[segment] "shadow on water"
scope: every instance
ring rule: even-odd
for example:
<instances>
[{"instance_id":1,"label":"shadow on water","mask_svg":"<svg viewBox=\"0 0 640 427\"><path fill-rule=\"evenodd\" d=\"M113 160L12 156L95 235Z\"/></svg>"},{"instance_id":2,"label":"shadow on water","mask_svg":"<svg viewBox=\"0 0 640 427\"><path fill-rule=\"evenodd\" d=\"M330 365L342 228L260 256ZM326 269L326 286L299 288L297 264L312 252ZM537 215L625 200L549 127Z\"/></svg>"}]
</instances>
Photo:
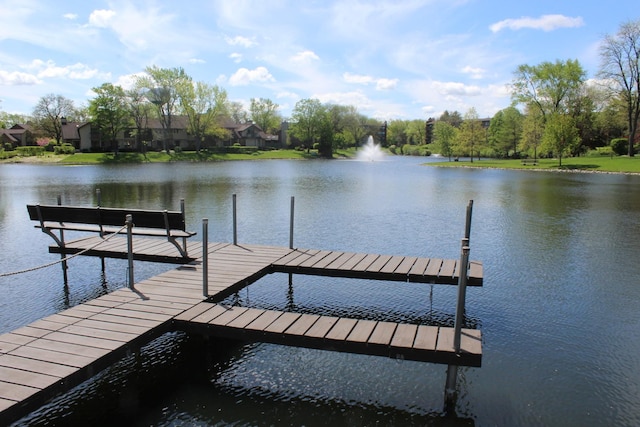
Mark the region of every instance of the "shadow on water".
<instances>
[{"instance_id":1,"label":"shadow on water","mask_svg":"<svg viewBox=\"0 0 640 427\"><path fill-rule=\"evenodd\" d=\"M224 373L256 345L226 340L212 340L179 332L165 334L64 395L55 398L35 412L16 422L13 426L98 426L127 425L131 426L220 425L246 426L291 425L323 426L328 425L363 426L373 425L474 426L474 420L419 410L403 410L382 405L328 398L316 395L298 395L275 391L259 385L244 387L229 382Z\"/></svg>"}]
</instances>

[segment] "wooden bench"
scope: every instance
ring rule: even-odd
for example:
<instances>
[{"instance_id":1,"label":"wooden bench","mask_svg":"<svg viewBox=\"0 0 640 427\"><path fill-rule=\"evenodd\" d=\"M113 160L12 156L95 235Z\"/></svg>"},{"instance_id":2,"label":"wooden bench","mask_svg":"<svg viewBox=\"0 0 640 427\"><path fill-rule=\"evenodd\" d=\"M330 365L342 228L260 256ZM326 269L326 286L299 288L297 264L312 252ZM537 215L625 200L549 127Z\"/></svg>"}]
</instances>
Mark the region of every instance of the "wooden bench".
<instances>
[{"instance_id":1,"label":"wooden bench","mask_svg":"<svg viewBox=\"0 0 640 427\"><path fill-rule=\"evenodd\" d=\"M183 211L154 210L129 209L98 207L85 207L35 204L27 206L30 219L39 222L36 228L41 228L43 232L51 236L60 248L65 248L64 231L94 232L99 233L101 237L121 231L126 222L127 215L132 215L131 235L164 237L176 247L182 257L188 258L187 245L187 239L197 233L186 231L185 216ZM60 231L59 235L55 235L54 231Z\"/></svg>"},{"instance_id":2,"label":"wooden bench","mask_svg":"<svg viewBox=\"0 0 640 427\"><path fill-rule=\"evenodd\" d=\"M521 163L526 166L527 165L537 165L538 163L537 159L523 159L522 158Z\"/></svg>"}]
</instances>

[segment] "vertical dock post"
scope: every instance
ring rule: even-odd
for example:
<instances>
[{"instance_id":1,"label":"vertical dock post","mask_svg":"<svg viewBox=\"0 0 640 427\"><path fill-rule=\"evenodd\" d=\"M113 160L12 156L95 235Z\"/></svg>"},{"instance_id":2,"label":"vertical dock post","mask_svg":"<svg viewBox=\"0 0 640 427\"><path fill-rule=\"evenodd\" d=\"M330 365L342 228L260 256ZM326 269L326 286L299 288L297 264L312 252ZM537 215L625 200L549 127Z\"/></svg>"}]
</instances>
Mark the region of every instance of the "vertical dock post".
<instances>
[{"instance_id":1,"label":"vertical dock post","mask_svg":"<svg viewBox=\"0 0 640 427\"><path fill-rule=\"evenodd\" d=\"M183 222L184 220L186 224L185 200L182 197L180 200L180 209L182 216ZM183 243L183 247L186 255L188 253L187 248L187 239L188 238L184 237L182 239Z\"/></svg>"},{"instance_id":2,"label":"vertical dock post","mask_svg":"<svg viewBox=\"0 0 640 427\"><path fill-rule=\"evenodd\" d=\"M202 224L202 243L203 251L202 255L203 277L203 295L206 299L209 297L208 290L208 219L203 217Z\"/></svg>"},{"instance_id":3,"label":"vertical dock post","mask_svg":"<svg viewBox=\"0 0 640 427\"><path fill-rule=\"evenodd\" d=\"M131 214L126 214L127 236L128 261L128 276L129 288L132 289L134 288L134 277L133 254L133 240L132 233L133 223Z\"/></svg>"},{"instance_id":4,"label":"vertical dock post","mask_svg":"<svg viewBox=\"0 0 640 427\"><path fill-rule=\"evenodd\" d=\"M458 290L456 312L454 327L454 338L453 345L455 353L459 353L461 348L461 332L465 311L466 289L468 272L469 246L469 239L465 237L462 240L461 257L459 267L459 273ZM457 365L448 365L447 372L447 376L445 390L445 412L452 413L455 409L457 397L456 393L457 373ZM468 215L470 211L468 208Z\"/></svg>"},{"instance_id":5,"label":"vertical dock post","mask_svg":"<svg viewBox=\"0 0 640 427\"><path fill-rule=\"evenodd\" d=\"M102 189L98 188L97 187L96 191L97 208L101 207L101 190ZM101 270L104 277L105 271L105 259L104 257L100 257L101 263ZM103 237L102 228L103 227L99 227L101 228L100 237Z\"/></svg>"},{"instance_id":6,"label":"vertical dock post","mask_svg":"<svg viewBox=\"0 0 640 427\"><path fill-rule=\"evenodd\" d=\"M471 223L472 214L473 206L473 200L470 200L468 206L467 205L466 216L465 233L464 237L467 239L470 239Z\"/></svg>"},{"instance_id":7,"label":"vertical dock post","mask_svg":"<svg viewBox=\"0 0 640 427\"><path fill-rule=\"evenodd\" d=\"M237 200L236 194L232 194L232 206L233 226L233 244L237 246L237 219L236 198Z\"/></svg>"},{"instance_id":8,"label":"vertical dock post","mask_svg":"<svg viewBox=\"0 0 640 427\"><path fill-rule=\"evenodd\" d=\"M64 284L68 284L68 277L67 273L68 267L66 260L65 261L66 255L63 253L60 254L62 260L61 264L63 272L63 278ZM60 229L59 232L60 240L64 247L64 230ZM61 195L57 195L57 205L61 207L62 201Z\"/></svg>"},{"instance_id":9,"label":"vertical dock post","mask_svg":"<svg viewBox=\"0 0 640 427\"><path fill-rule=\"evenodd\" d=\"M294 196L291 196L290 215L290 227L289 248L293 250L293 243L294 223L294 212L295 200Z\"/></svg>"}]
</instances>

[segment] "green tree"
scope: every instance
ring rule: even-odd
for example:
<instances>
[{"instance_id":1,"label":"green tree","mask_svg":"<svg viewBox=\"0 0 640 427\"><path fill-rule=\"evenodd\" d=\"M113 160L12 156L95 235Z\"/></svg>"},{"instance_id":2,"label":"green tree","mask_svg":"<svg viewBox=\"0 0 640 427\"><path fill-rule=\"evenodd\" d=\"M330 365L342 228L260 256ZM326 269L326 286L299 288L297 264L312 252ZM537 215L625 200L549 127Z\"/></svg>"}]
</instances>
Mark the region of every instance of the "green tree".
<instances>
[{"instance_id":1,"label":"green tree","mask_svg":"<svg viewBox=\"0 0 640 427\"><path fill-rule=\"evenodd\" d=\"M178 95L180 99L182 111L187 115L188 125L188 133L193 136L196 143L196 150L199 152L207 135L218 137L223 137L226 132L219 124L221 118L228 115L228 98L226 90L214 85L203 82L198 82L194 83L189 79L184 79L178 87Z\"/></svg>"},{"instance_id":2,"label":"green tree","mask_svg":"<svg viewBox=\"0 0 640 427\"><path fill-rule=\"evenodd\" d=\"M456 144L457 151L463 154L468 154L470 157L472 163L473 161L474 152L479 158L480 148L485 138L485 133L475 108L471 107L464 115L464 119L457 133Z\"/></svg>"},{"instance_id":3,"label":"green tree","mask_svg":"<svg viewBox=\"0 0 640 427\"><path fill-rule=\"evenodd\" d=\"M256 99L251 97L249 109L251 120L265 132L272 134L277 132L280 126L282 119L278 111L279 105L273 102L272 100L263 98Z\"/></svg>"},{"instance_id":4,"label":"green tree","mask_svg":"<svg viewBox=\"0 0 640 427\"><path fill-rule=\"evenodd\" d=\"M533 151L534 159L537 159L538 151L538 147L541 145L544 126L542 115L538 109L531 109L529 107L523 119L521 137L519 146L521 151L528 152Z\"/></svg>"},{"instance_id":5,"label":"green tree","mask_svg":"<svg viewBox=\"0 0 640 427\"><path fill-rule=\"evenodd\" d=\"M292 115L291 134L309 147L312 147L314 143L318 140L321 126L326 118L326 109L318 99L302 99L296 103L292 111Z\"/></svg>"},{"instance_id":6,"label":"green tree","mask_svg":"<svg viewBox=\"0 0 640 427\"><path fill-rule=\"evenodd\" d=\"M576 60L559 61L558 59L555 63L545 62L535 66L525 65L520 65L514 73L514 78L511 85L512 99L518 104L531 105L539 109L545 122L548 115L569 112L570 100L575 99L583 84L586 74L580 63Z\"/></svg>"},{"instance_id":7,"label":"green tree","mask_svg":"<svg viewBox=\"0 0 640 427\"><path fill-rule=\"evenodd\" d=\"M406 130L408 125L408 121L398 119L388 122L387 127L387 143L390 145L394 145L397 147L401 147L407 144L407 135Z\"/></svg>"},{"instance_id":8,"label":"green tree","mask_svg":"<svg viewBox=\"0 0 640 427\"><path fill-rule=\"evenodd\" d=\"M411 120L407 125L405 132L409 143L415 145L424 145L426 140L426 128L425 121L418 119L414 120Z\"/></svg>"},{"instance_id":9,"label":"green tree","mask_svg":"<svg viewBox=\"0 0 640 427\"><path fill-rule=\"evenodd\" d=\"M559 159L559 166L562 166L562 158L572 152L580 143L580 137L573 117L567 114L560 114L556 113L547 117L547 121L542 138L542 148L549 151L553 152L555 156Z\"/></svg>"},{"instance_id":10,"label":"green tree","mask_svg":"<svg viewBox=\"0 0 640 427\"><path fill-rule=\"evenodd\" d=\"M125 91L122 87L109 83L105 83L100 86L92 88L93 92L97 95L89 102L89 113L92 118L93 122L99 131L101 138L104 137L117 155L118 151L118 135L130 126L130 112L128 108Z\"/></svg>"},{"instance_id":11,"label":"green tree","mask_svg":"<svg viewBox=\"0 0 640 427\"><path fill-rule=\"evenodd\" d=\"M440 120L448 123L454 127L459 128L463 122L463 118L461 114L457 111L450 112L446 109L441 115L438 120Z\"/></svg>"},{"instance_id":12,"label":"green tree","mask_svg":"<svg viewBox=\"0 0 640 427\"><path fill-rule=\"evenodd\" d=\"M364 115L359 113L356 106L347 106L345 109L345 113L343 119L343 132L348 145L358 147L362 145L367 134L367 127L369 119Z\"/></svg>"},{"instance_id":13,"label":"green tree","mask_svg":"<svg viewBox=\"0 0 640 427\"><path fill-rule=\"evenodd\" d=\"M230 118L236 123L241 124L249 122L249 116L242 103L237 101L230 101L228 107L228 113Z\"/></svg>"},{"instance_id":14,"label":"green tree","mask_svg":"<svg viewBox=\"0 0 640 427\"><path fill-rule=\"evenodd\" d=\"M74 111L74 106L72 101L61 95L47 94L40 99L34 108L32 115L36 123L37 128L46 136L55 138L56 143L60 143L62 136L62 123L61 119L72 116Z\"/></svg>"},{"instance_id":15,"label":"green tree","mask_svg":"<svg viewBox=\"0 0 640 427\"><path fill-rule=\"evenodd\" d=\"M518 143L521 139L522 129L523 117L519 110L512 106L497 112L491 120L488 131L489 133L489 142L497 154L503 157L508 157L511 150L515 155L518 150Z\"/></svg>"},{"instance_id":16,"label":"green tree","mask_svg":"<svg viewBox=\"0 0 640 427\"><path fill-rule=\"evenodd\" d=\"M172 119L180 107L179 88L191 79L181 67L168 69L158 67L154 65L146 67L144 76L139 77L137 81L138 86L147 89L147 99L154 105L163 130L163 147L168 153L173 144Z\"/></svg>"},{"instance_id":17,"label":"green tree","mask_svg":"<svg viewBox=\"0 0 640 427\"><path fill-rule=\"evenodd\" d=\"M438 148L441 155L448 156L450 162L453 154L453 146L458 130L448 122L439 120L435 122L433 130L433 142Z\"/></svg>"},{"instance_id":18,"label":"green tree","mask_svg":"<svg viewBox=\"0 0 640 427\"><path fill-rule=\"evenodd\" d=\"M131 89L125 91L127 106L132 121L135 128L134 133L136 140L136 149L141 152L143 152L145 147L144 143L150 140L152 137L148 128L148 120L150 116L155 108L146 98L147 90L142 87L135 86Z\"/></svg>"},{"instance_id":19,"label":"green tree","mask_svg":"<svg viewBox=\"0 0 640 427\"><path fill-rule=\"evenodd\" d=\"M640 117L640 20L624 23L615 35L606 35L600 46L601 65L599 75L614 94L620 96L625 105L628 129L628 156L634 156L635 152L634 146Z\"/></svg>"}]
</instances>

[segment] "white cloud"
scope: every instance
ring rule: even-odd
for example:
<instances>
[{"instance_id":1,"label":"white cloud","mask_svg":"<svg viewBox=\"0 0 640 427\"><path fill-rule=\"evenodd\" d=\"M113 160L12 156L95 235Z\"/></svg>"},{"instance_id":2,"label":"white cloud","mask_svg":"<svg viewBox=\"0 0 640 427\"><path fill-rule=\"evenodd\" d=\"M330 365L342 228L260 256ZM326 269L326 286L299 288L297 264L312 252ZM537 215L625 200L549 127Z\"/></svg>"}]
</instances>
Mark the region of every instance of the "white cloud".
<instances>
[{"instance_id":1,"label":"white cloud","mask_svg":"<svg viewBox=\"0 0 640 427\"><path fill-rule=\"evenodd\" d=\"M290 58L291 61L297 63L305 63L303 64L309 63L314 60L319 60L320 58L314 52L309 50L305 50L297 53Z\"/></svg>"},{"instance_id":2,"label":"white cloud","mask_svg":"<svg viewBox=\"0 0 640 427\"><path fill-rule=\"evenodd\" d=\"M348 83L365 84L369 84L375 82L375 78L371 76L354 74L347 72L346 71L343 75L343 79Z\"/></svg>"},{"instance_id":3,"label":"white cloud","mask_svg":"<svg viewBox=\"0 0 640 427\"><path fill-rule=\"evenodd\" d=\"M259 66L253 70L250 70L246 68L241 68L236 71L229 79L229 83L233 86L240 86L247 85L254 82L270 82L275 81L274 77L270 73L266 67Z\"/></svg>"},{"instance_id":4,"label":"white cloud","mask_svg":"<svg viewBox=\"0 0 640 427\"><path fill-rule=\"evenodd\" d=\"M480 87L473 85L467 85L463 83L457 82L433 82L434 87L441 95L450 96L476 96L481 95L482 91Z\"/></svg>"},{"instance_id":5,"label":"white cloud","mask_svg":"<svg viewBox=\"0 0 640 427\"><path fill-rule=\"evenodd\" d=\"M397 85L399 79L376 78L372 76L366 75L362 75L345 72L343 76L344 81L348 83L367 85L375 83L376 89L380 91L394 89Z\"/></svg>"},{"instance_id":6,"label":"white cloud","mask_svg":"<svg viewBox=\"0 0 640 427\"><path fill-rule=\"evenodd\" d=\"M487 71L483 69L478 67L465 66L462 70L463 73L468 74L474 79L482 79L485 73Z\"/></svg>"},{"instance_id":7,"label":"white cloud","mask_svg":"<svg viewBox=\"0 0 640 427\"><path fill-rule=\"evenodd\" d=\"M32 74L20 72L8 72L0 69L0 86L32 85L41 84L42 82L38 77Z\"/></svg>"},{"instance_id":8,"label":"white cloud","mask_svg":"<svg viewBox=\"0 0 640 427\"><path fill-rule=\"evenodd\" d=\"M563 15L554 14L552 15L544 15L538 18L524 17L517 19L506 19L493 24L489 27L491 31L495 33L505 29L518 30L526 28L541 30L548 32L560 28L572 28L579 27L584 25L584 20L580 17L567 17Z\"/></svg>"},{"instance_id":9,"label":"white cloud","mask_svg":"<svg viewBox=\"0 0 640 427\"><path fill-rule=\"evenodd\" d=\"M202 59L196 58L191 58L187 61L192 64L202 64L206 63L206 61Z\"/></svg>"},{"instance_id":10,"label":"white cloud","mask_svg":"<svg viewBox=\"0 0 640 427\"><path fill-rule=\"evenodd\" d=\"M239 53L231 53L229 56L229 58L233 60L235 63L239 63L242 61L243 57L243 55Z\"/></svg>"},{"instance_id":11,"label":"white cloud","mask_svg":"<svg viewBox=\"0 0 640 427\"><path fill-rule=\"evenodd\" d=\"M78 15L73 13L67 13L62 16L66 19L73 20L77 19Z\"/></svg>"},{"instance_id":12,"label":"white cloud","mask_svg":"<svg viewBox=\"0 0 640 427\"><path fill-rule=\"evenodd\" d=\"M95 78L110 79L110 73L102 73L98 70L94 68L90 68L88 65L80 63L64 66L57 66L53 60L46 61L35 59L29 64L22 67L29 70L33 70L36 74L38 78L67 78L81 80Z\"/></svg>"},{"instance_id":13,"label":"white cloud","mask_svg":"<svg viewBox=\"0 0 640 427\"><path fill-rule=\"evenodd\" d=\"M278 92L275 97L279 99L286 98L297 100L301 97L297 94L292 92L283 91L285 92Z\"/></svg>"},{"instance_id":14,"label":"white cloud","mask_svg":"<svg viewBox=\"0 0 640 427\"><path fill-rule=\"evenodd\" d=\"M254 40L246 37L240 36L231 37L225 36L225 41L230 45L234 46L238 45L247 48L257 45L257 42Z\"/></svg>"},{"instance_id":15,"label":"white cloud","mask_svg":"<svg viewBox=\"0 0 640 427\"><path fill-rule=\"evenodd\" d=\"M324 103L332 103L342 105L354 105L365 109L370 108L372 104L365 94L359 91L353 91L349 92L336 92L313 95L311 98L316 98Z\"/></svg>"},{"instance_id":16,"label":"white cloud","mask_svg":"<svg viewBox=\"0 0 640 427\"><path fill-rule=\"evenodd\" d=\"M116 14L116 12L112 10L107 10L102 9L98 10L95 10L90 14L89 19L89 24L96 27L103 28L108 28L113 20L112 19Z\"/></svg>"},{"instance_id":17,"label":"white cloud","mask_svg":"<svg viewBox=\"0 0 640 427\"><path fill-rule=\"evenodd\" d=\"M398 79L391 79L381 78L377 80L376 85L376 90L382 91L394 89L396 88L398 81Z\"/></svg>"},{"instance_id":18,"label":"white cloud","mask_svg":"<svg viewBox=\"0 0 640 427\"><path fill-rule=\"evenodd\" d=\"M143 72L139 72L139 73L123 75L118 78L114 84L122 87L123 89L128 90L133 88L138 78L147 75Z\"/></svg>"}]
</instances>

